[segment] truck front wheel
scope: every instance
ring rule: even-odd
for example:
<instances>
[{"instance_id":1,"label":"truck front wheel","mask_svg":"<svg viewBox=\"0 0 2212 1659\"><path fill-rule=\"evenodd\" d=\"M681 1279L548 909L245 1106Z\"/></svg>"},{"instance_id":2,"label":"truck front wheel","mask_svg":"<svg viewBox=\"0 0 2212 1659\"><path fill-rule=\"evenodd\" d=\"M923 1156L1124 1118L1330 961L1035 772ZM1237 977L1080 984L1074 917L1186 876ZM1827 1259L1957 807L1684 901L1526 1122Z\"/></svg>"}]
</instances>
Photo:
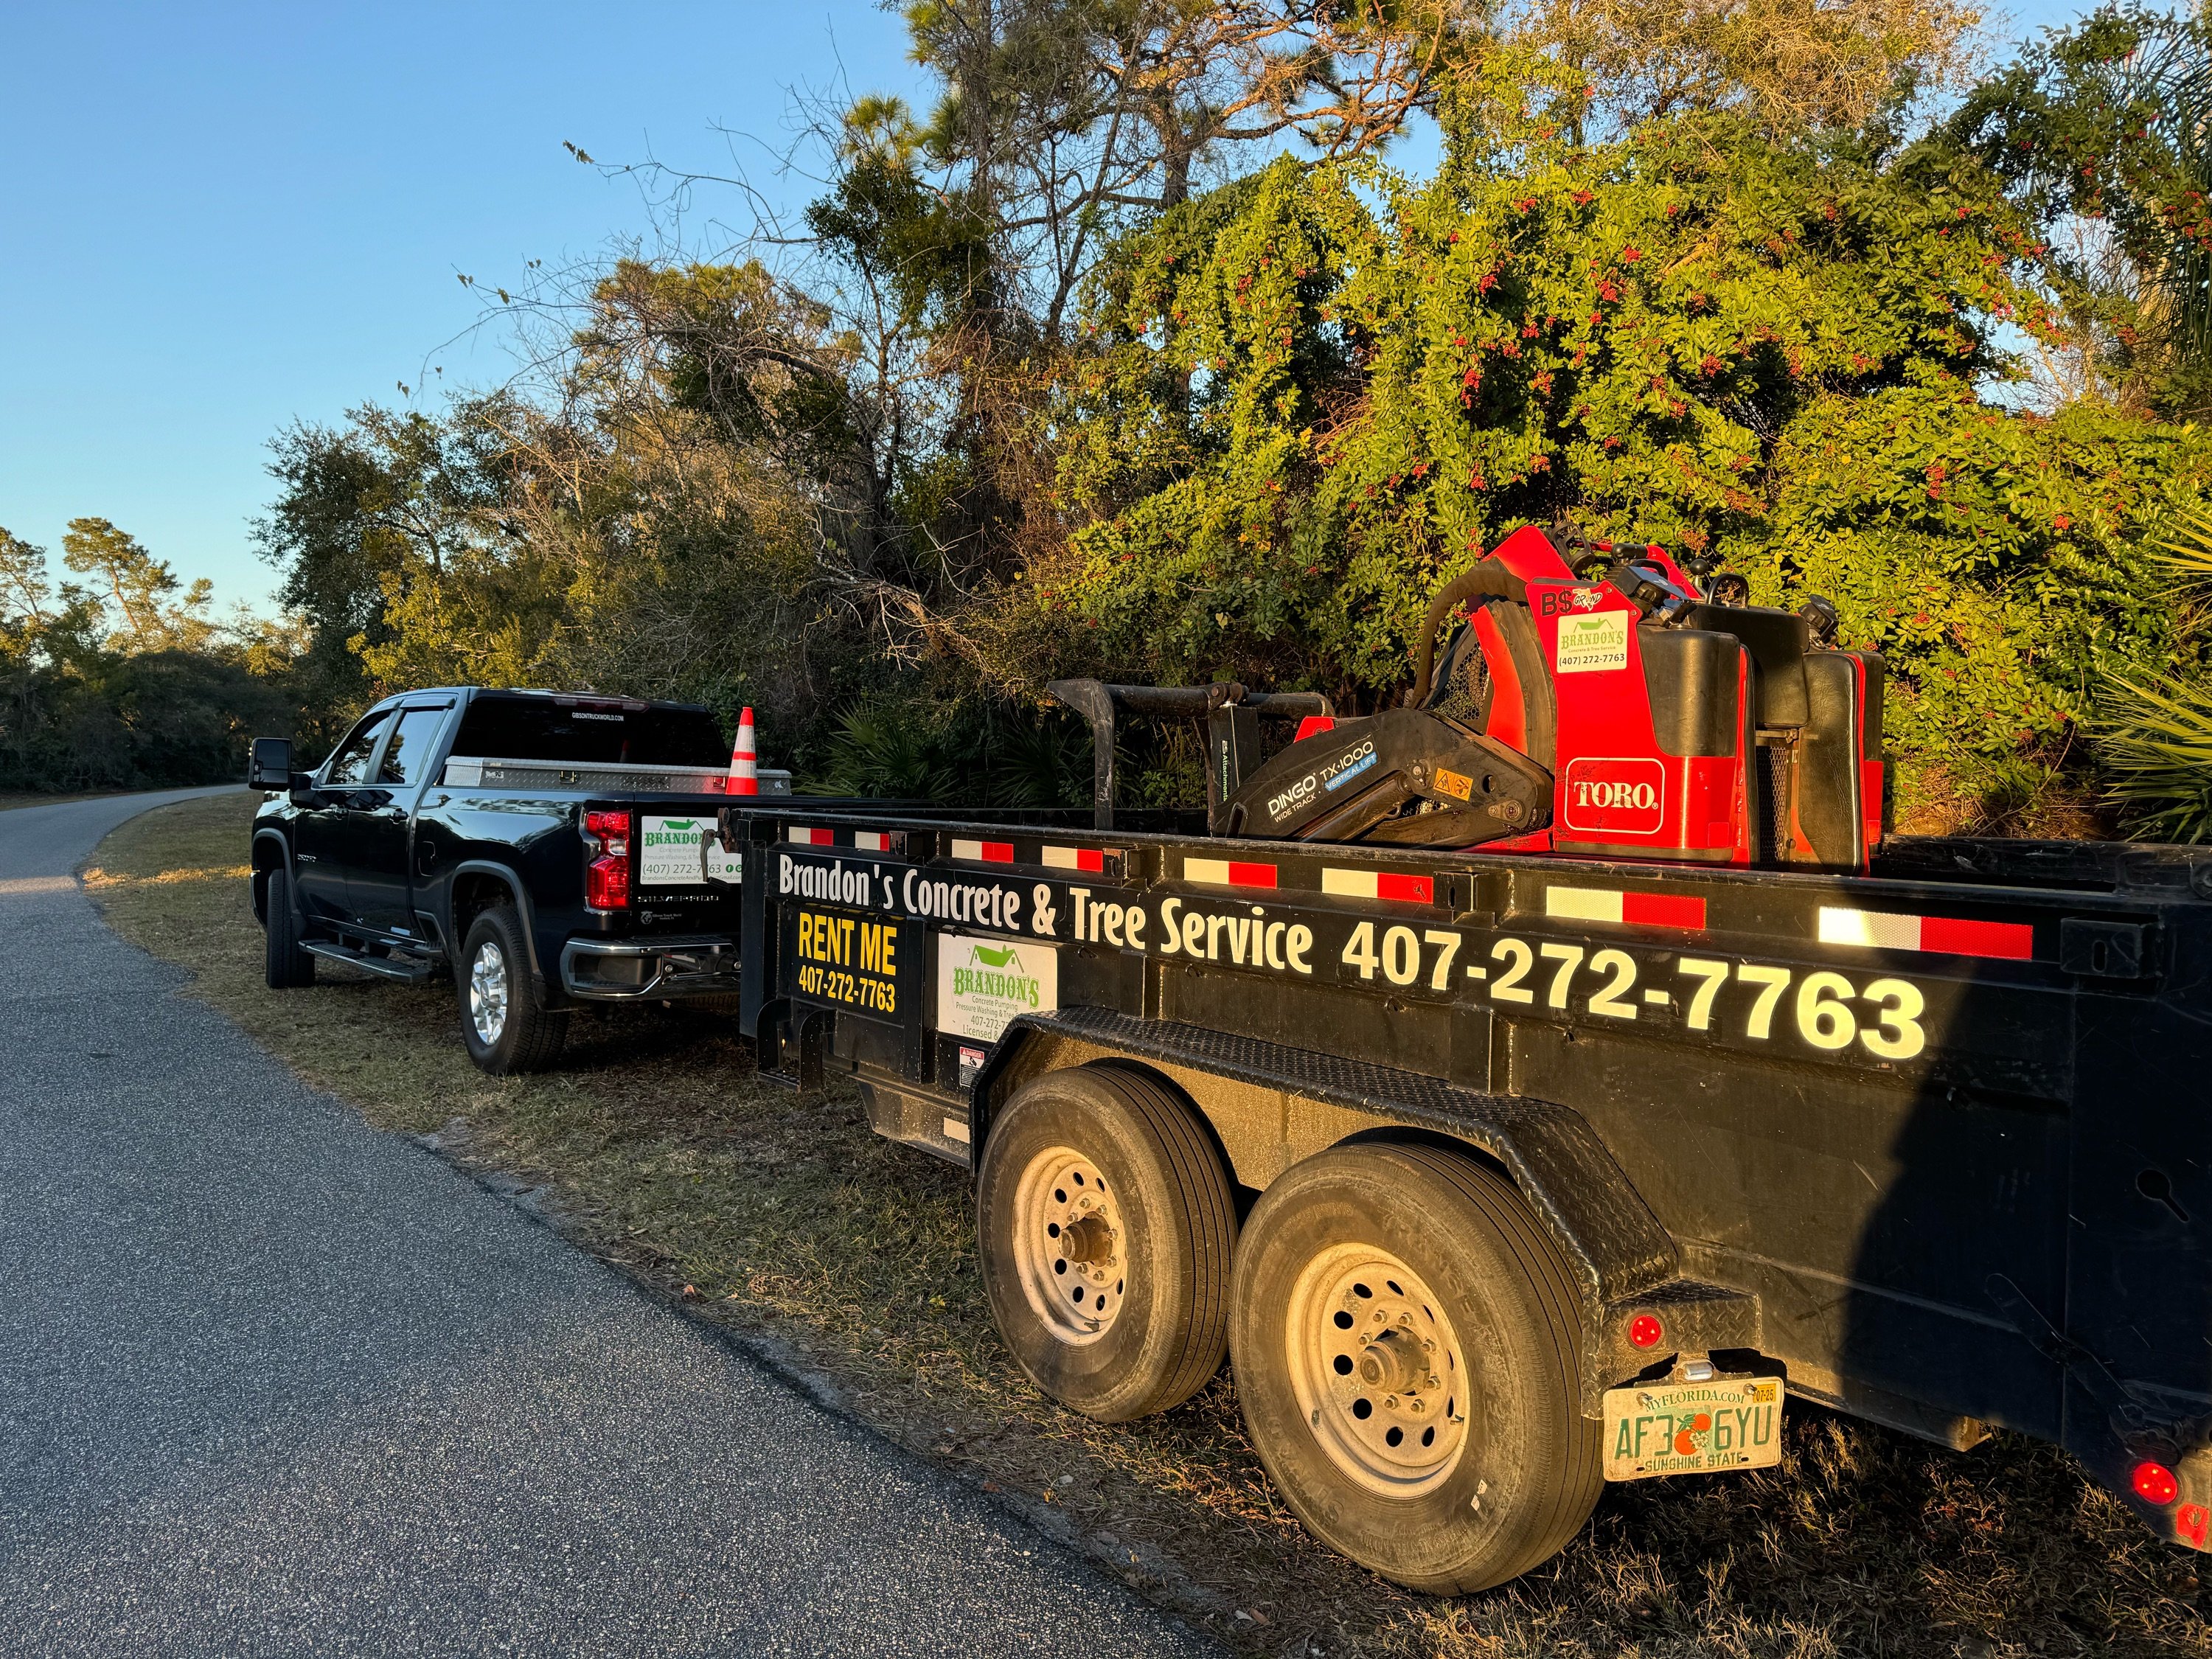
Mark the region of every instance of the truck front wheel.
<instances>
[{"instance_id":1,"label":"truck front wheel","mask_svg":"<svg viewBox=\"0 0 2212 1659\"><path fill-rule=\"evenodd\" d=\"M568 1013L543 1008L535 994L520 919L513 907L500 903L477 915L466 933L462 960L455 977L464 1041L472 1062L489 1073L501 1075L544 1069L557 1057L565 1042Z\"/></svg>"},{"instance_id":2,"label":"truck front wheel","mask_svg":"<svg viewBox=\"0 0 2212 1659\"><path fill-rule=\"evenodd\" d=\"M1045 1394L1102 1422L1125 1421L1173 1407L1197 1391L1218 1368L1225 1348L1229 1280L1237 1228L1233 1191L1212 1140L1189 1107L1155 1079L1122 1066L1088 1066L1049 1073L1021 1087L992 1124L983 1153L978 1197L981 1268L999 1331L1025 1371Z\"/></svg>"},{"instance_id":3,"label":"truck front wheel","mask_svg":"<svg viewBox=\"0 0 2212 1659\"><path fill-rule=\"evenodd\" d=\"M264 980L270 988L298 988L313 985L315 979L315 957L301 947L300 923L292 902L288 872L281 863L269 870L264 893Z\"/></svg>"},{"instance_id":4,"label":"truck front wheel","mask_svg":"<svg viewBox=\"0 0 2212 1659\"><path fill-rule=\"evenodd\" d=\"M1469 1157L1425 1146L1369 1144L1334 1149L1292 1167L1262 1194L1246 1223L1235 1276L1231 1345L1240 1407L1250 1437L1275 1485L1310 1529L1336 1550L1383 1575L1421 1591L1467 1594L1505 1582L1556 1554L1587 1519L1602 1486L1600 1425L1579 1416L1578 1305L1565 1261L1512 1185Z\"/></svg>"}]
</instances>

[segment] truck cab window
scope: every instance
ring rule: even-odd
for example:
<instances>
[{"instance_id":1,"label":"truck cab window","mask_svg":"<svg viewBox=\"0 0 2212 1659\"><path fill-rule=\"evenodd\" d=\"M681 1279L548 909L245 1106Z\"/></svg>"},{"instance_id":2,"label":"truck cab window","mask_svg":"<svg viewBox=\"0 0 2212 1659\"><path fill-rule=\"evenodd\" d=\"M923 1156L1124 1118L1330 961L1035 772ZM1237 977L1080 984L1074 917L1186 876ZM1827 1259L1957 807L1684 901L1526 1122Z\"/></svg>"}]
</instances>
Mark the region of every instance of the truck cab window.
<instances>
[{"instance_id":1,"label":"truck cab window","mask_svg":"<svg viewBox=\"0 0 2212 1659\"><path fill-rule=\"evenodd\" d=\"M358 787L367 781L370 758L388 717L384 711L368 716L357 726L332 756L325 779L325 787Z\"/></svg>"},{"instance_id":2,"label":"truck cab window","mask_svg":"<svg viewBox=\"0 0 2212 1659\"><path fill-rule=\"evenodd\" d=\"M380 786L405 786L420 783L428 779L431 750L447 711L444 707L426 708L410 708L402 711L392 740L379 768L377 781Z\"/></svg>"},{"instance_id":3,"label":"truck cab window","mask_svg":"<svg viewBox=\"0 0 2212 1659\"><path fill-rule=\"evenodd\" d=\"M524 761L547 761L581 766L630 765L694 766L718 769L726 763L729 750L712 714L703 708L670 705L634 705L617 701L479 693L470 703L452 750L457 756Z\"/></svg>"}]
</instances>

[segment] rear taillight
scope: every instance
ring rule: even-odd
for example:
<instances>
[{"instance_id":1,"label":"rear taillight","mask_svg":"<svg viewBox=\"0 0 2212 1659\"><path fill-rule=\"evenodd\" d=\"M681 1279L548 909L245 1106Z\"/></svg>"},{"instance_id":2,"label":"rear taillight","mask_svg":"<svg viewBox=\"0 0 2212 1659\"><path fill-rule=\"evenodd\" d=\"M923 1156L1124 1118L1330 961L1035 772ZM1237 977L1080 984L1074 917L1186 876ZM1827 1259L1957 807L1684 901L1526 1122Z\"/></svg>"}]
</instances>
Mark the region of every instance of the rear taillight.
<instances>
[{"instance_id":1,"label":"rear taillight","mask_svg":"<svg viewBox=\"0 0 2212 1659\"><path fill-rule=\"evenodd\" d=\"M629 863L631 818L628 811L596 811L585 813L583 825L589 860L586 872L586 901L588 908L601 910L627 909L630 901Z\"/></svg>"},{"instance_id":2,"label":"rear taillight","mask_svg":"<svg viewBox=\"0 0 2212 1659\"><path fill-rule=\"evenodd\" d=\"M2130 1484L2136 1495L2150 1504L2163 1506L2173 1504L2179 1495L2178 1479L2172 1470L2154 1461L2143 1461L2136 1465L2131 1472Z\"/></svg>"}]
</instances>

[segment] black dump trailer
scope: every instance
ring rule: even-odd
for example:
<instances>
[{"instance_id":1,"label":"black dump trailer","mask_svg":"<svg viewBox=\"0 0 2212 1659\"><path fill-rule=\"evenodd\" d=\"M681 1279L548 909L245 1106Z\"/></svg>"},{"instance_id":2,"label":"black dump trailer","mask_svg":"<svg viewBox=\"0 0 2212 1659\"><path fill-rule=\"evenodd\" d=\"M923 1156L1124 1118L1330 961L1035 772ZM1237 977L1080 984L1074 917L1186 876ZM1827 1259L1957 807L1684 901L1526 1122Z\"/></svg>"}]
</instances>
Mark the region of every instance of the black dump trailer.
<instances>
[{"instance_id":1,"label":"black dump trailer","mask_svg":"<svg viewBox=\"0 0 2212 1659\"><path fill-rule=\"evenodd\" d=\"M882 1133L974 1169L985 1282L1009 1347L1048 1394L1109 1422L1174 1406L1232 1356L1241 1409L1271 1477L1313 1531L1341 1552L1413 1587L1459 1592L1499 1583L1547 1559L1581 1527L1606 1480L1716 1472L1774 1462L1783 1398L1792 1395L1963 1449L1997 1425L2062 1443L2166 1538L2203 1549L2212 1497L2212 848L1893 839L1864 875L1352 846L733 804L720 834L743 860L742 1018L769 1073L803 1085L849 1075Z\"/></svg>"}]
</instances>

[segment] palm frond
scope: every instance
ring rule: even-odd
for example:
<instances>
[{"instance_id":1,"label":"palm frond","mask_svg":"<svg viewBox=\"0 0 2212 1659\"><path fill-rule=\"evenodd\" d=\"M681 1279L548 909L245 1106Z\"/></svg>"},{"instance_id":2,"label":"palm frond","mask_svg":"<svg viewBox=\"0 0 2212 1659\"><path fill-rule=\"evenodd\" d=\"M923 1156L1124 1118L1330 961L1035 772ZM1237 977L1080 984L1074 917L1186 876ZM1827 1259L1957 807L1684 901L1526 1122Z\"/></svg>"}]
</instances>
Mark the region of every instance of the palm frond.
<instances>
[{"instance_id":1,"label":"palm frond","mask_svg":"<svg viewBox=\"0 0 2212 1659\"><path fill-rule=\"evenodd\" d=\"M2212 684L2171 677L2140 681L2112 676L2099 745L2106 777L2106 793L2140 837L2185 843L2212 841Z\"/></svg>"}]
</instances>

